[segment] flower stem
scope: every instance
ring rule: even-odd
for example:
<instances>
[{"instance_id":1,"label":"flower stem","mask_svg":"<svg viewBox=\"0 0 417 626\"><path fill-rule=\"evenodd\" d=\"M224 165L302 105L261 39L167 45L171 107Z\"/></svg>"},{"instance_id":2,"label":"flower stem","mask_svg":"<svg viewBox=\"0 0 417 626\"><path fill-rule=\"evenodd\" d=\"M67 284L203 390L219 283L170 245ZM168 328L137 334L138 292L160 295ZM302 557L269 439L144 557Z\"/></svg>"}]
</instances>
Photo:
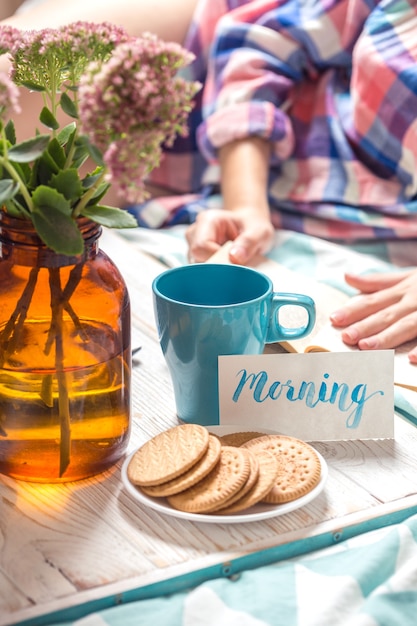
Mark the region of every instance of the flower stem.
<instances>
[{"instance_id":1,"label":"flower stem","mask_svg":"<svg viewBox=\"0 0 417 626\"><path fill-rule=\"evenodd\" d=\"M58 387L58 403L60 427L60 463L59 476L62 477L66 470L70 462L71 434L69 402L67 379L66 373L64 369L64 352L63 339L64 335L63 320L63 308L62 293L59 268L50 268L49 272L50 280L52 319L51 325L55 331L55 365Z\"/></svg>"},{"instance_id":2,"label":"flower stem","mask_svg":"<svg viewBox=\"0 0 417 626\"><path fill-rule=\"evenodd\" d=\"M101 175L97 179L95 183L85 192L76 205L73 210L72 214L74 218L79 217L81 211L85 208L92 197L93 197L99 186L102 182L104 178L106 172L104 170Z\"/></svg>"},{"instance_id":3,"label":"flower stem","mask_svg":"<svg viewBox=\"0 0 417 626\"><path fill-rule=\"evenodd\" d=\"M0 157L0 164L8 171L12 178L19 186L19 190L26 202L29 213L33 211L33 204L32 199L25 184L22 180L10 161L5 157Z\"/></svg>"},{"instance_id":4,"label":"flower stem","mask_svg":"<svg viewBox=\"0 0 417 626\"><path fill-rule=\"evenodd\" d=\"M84 265L84 263L80 263L75 265L70 274L68 281L60 295L60 299L63 309L65 309L69 315L78 333L82 337L83 335L83 330L79 319L77 315L74 311L69 301L76 288L79 283ZM49 354L51 348L55 337L56 331L53 322L51 324L44 350L44 354Z\"/></svg>"},{"instance_id":5,"label":"flower stem","mask_svg":"<svg viewBox=\"0 0 417 626\"><path fill-rule=\"evenodd\" d=\"M36 285L39 272L39 268L36 267L31 269L28 281L17 303L15 308L2 332L0 336L0 344L1 352L0 365L3 366L4 362L13 351L18 343L19 338L27 313Z\"/></svg>"}]
</instances>

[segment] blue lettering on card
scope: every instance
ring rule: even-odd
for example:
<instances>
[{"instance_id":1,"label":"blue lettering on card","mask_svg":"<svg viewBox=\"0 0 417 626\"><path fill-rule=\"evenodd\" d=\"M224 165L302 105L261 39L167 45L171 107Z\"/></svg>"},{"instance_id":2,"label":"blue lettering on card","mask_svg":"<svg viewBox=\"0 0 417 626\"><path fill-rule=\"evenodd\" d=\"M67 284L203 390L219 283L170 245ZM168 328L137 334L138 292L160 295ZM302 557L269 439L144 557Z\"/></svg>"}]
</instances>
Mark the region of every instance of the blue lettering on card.
<instances>
[{"instance_id":1,"label":"blue lettering on card","mask_svg":"<svg viewBox=\"0 0 417 626\"><path fill-rule=\"evenodd\" d=\"M323 373L323 380L318 384L314 381L303 381L296 383L289 379L284 382L280 381L270 381L267 372L262 370L256 373L248 373L244 368L237 373L240 378L232 397L233 402L237 403L241 395L245 389L251 391L254 402L261 403L269 400L276 401L281 398L290 402L303 402L307 408L314 408L322 403L328 403L336 406L343 413L347 413L346 420L346 428L353 429L358 427L362 418L365 404L375 396L383 396L384 392L380 389L367 394L367 384L361 383L351 387L346 382L331 382L329 373Z\"/></svg>"}]
</instances>

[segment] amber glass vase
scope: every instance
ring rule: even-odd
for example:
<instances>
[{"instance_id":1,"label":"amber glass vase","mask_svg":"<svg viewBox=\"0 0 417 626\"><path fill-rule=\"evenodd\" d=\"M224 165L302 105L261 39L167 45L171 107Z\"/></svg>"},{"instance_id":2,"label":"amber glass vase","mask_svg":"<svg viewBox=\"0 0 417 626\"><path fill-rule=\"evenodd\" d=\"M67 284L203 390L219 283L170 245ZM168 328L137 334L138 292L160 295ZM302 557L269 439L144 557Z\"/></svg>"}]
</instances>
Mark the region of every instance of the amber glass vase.
<instances>
[{"instance_id":1,"label":"amber glass vase","mask_svg":"<svg viewBox=\"0 0 417 626\"><path fill-rule=\"evenodd\" d=\"M131 352L129 296L123 279L115 265L99 247L100 226L86 219L79 220L79 226L85 242L85 252L82 256L68 257L54 253L40 241L30 221L12 218L0 210L0 472L18 479L41 482L61 482L80 479L102 472L116 462L126 450L130 429Z\"/></svg>"}]
</instances>

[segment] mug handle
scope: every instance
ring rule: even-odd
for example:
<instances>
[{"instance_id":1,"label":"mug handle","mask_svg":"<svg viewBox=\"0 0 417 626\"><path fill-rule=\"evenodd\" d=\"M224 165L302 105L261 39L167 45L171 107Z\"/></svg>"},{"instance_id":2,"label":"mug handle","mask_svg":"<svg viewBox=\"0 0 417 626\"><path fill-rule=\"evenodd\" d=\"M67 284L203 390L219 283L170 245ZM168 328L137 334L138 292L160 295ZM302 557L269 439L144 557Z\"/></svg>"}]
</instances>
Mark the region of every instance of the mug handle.
<instances>
[{"instance_id":1,"label":"mug handle","mask_svg":"<svg viewBox=\"0 0 417 626\"><path fill-rule=\"evenodd\" d=\"M272 298L271 317L266 340L266 343L271 343L290 340L299 339L308 335L312 330L316 321L316 312L314 300L307 295L290 293L273 293ZM281 307L287 305L296 306L300 306L306 310L308 315L308 319L305 325L293 328L280 325L279 320L279 311Z\"/></svg>"}]
</instances>

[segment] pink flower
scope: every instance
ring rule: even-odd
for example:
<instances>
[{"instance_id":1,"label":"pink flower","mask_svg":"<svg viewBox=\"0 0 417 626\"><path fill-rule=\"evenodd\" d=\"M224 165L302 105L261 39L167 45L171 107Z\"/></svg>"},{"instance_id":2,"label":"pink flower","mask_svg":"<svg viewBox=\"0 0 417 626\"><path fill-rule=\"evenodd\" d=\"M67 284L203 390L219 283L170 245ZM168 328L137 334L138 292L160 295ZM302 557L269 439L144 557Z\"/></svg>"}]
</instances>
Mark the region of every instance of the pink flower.
<instances>
[{"instance_id":1,"label":"pink flower","mask_svg":"<svg viewBox=\"0 0 417 626\"><path fill-rule=\"evenodd\" d=\"M9 53L12 63L11 77L15 86L5 77L0 77L0 114L3 118L18 110L16 85L43 92L44 105L38 119L50 130L52 150L39 168L35 157L31 176L23 183L35 187L49 184L63 187L64 169L77 170L90 156L98 165L92 175L82 180L77 200L72 199L74 217L80 216L87 205L90 216L104 186L103 181L112 185L124 202L140 202L146 197L145 180L152 169L158 165L163 154L163 146L171 146L177 135L186 135L188 131L187 122L199 84L185 79L179 72L194 59L192 55L175 43L167 43L148 33L138 38L131 37L121 28L108 23L98 24L80 21L55 29L48 28L37 31L21 31L8 27L0 27L0 51ZM60 106L73 122L61 130L56 114ZM31 187L26 189L25 200L28 214L33 210L31 195L34 191ZM49 135L43 135L36 144L41 151ZM24 144L23 153L27 150L28 163L33 154Z\"/></svg>"},{"instance_id":2,"label":"pink flower","mask_svg":"<svg viewBox=\"0 0 417 626\"><path fill-rule=\"evenodd\" d=\"M69 79L71 87L78 87L79 80L86 66L94 59L103 60L108 58L116 46L129 40L129 36L124 29L106 22L99 24L79 21L54 29L49 28L31 31L19 31L5 27L0 28L0 47L3 33L4 46L8 45L13 54L12 75L14 82L18 84L40 85L49 89L49 76L57 78L57 73L59 83Z\"/></svg>"},{"instance_id":3,"label":"pink flower","mask_svg":"<svg viewBox=\"0 0 417 626\"><path fill-rule=\"evenodd\" d=\"M141 201L143 197L143 177L158 164L162 153L161 144L171 145L177 134L185 135L187 131L187 119L192 106L193 97L200 86L181 78L178 73L179 69L191 61L193 57L176 44L163 42L153 35L145 34L142 38L131 40L116 47L110 59L104 63L96 62L89 65L80 81L79 94L79 114L81 129L104 154L104 161L109 170L108 180L131 201Z\"/></svg>"},{"instance_id":4,"label":"pink flower","mask_svg":"<svg viewBox=\"0 0 417 626\"><path fill-rule=\"evenodd\" d=\"M21 109L18 102L19 100L19 90L11 80L5 73L0 73L0 119L8 119L13 113L17 114L21 112Z\"/></svg>"},{"instance_id":5,"label":"pink flower","mask_svg":"<svg viewBox=\"0 0 417 626\"><path fill-rule=\"evenodd\" d=\"M4 25L0 27L0 55L8 52L14 53L20 46L22 40L22 36L21 31L11 26Z\"/></svg>"},{"instance_id":6,"label":"pink flower","mask_svg":"<svg viewBox=\"0 0 417 626\"><path fill-rule=\"evenodd\" d=\"M164 140L164 133L154 129L136 134L128 135L110 144L104 155L104 159L107 169L106 179L122 200L129 203L140 202L146 198L148 194L145 189L145 181L148 174L159 164L162 153L161 146Z\"/></svg>"}]
</instances>

